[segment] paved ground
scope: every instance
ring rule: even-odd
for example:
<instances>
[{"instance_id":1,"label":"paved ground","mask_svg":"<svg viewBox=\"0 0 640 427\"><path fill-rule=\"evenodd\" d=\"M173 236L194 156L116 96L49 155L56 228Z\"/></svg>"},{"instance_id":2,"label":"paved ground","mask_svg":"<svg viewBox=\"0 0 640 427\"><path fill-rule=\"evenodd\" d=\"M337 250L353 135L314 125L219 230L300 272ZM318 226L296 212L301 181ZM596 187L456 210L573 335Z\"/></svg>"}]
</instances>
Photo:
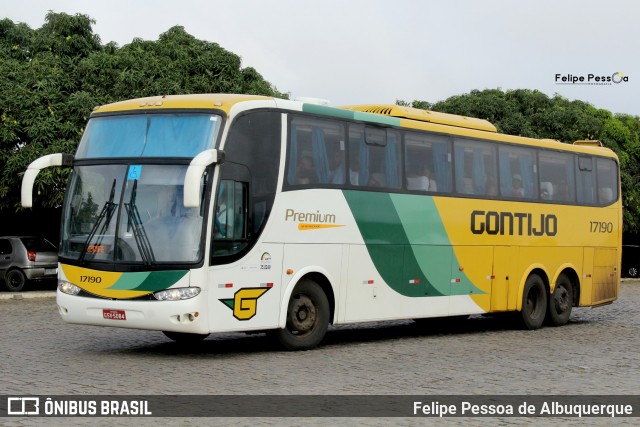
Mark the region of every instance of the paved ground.
<instances>
[{"instance_id":1,"label":"paved ground","mask_svg":"<svg viewBox=\"0 0 640 427\"><path fill-rule=\"evenodd\" d=\"M462 325L445 325L426 331L410 321L357 325L331 329L322 348L307 352L283 352L263 335L230 334L211 336L197 347L187 347L171 342L158 332L154 332L67 325L58 317L54 298L0 299L2 334L0 350L0 394L76 395L115 394L391 394L414 395L477 394L640 394L640 282L627 281L622 284L622 295L616 303L605 307L575 309L569 324L559 328L548 327L537 331L522 331L509 326L505 319L471 319ZM190 425L210 424L221 425L405 425L443 423L436 419L291 419L193 419L164 419L161 424ZM87 419L4 419L9 425L86 424ZM500 424L568 424L557 419L505 419ZM487 425L488 419L446 419L447 425ZM93 420L106 425L126 425L132 421L124 419ZM589 419L586 424L608 425L611 419ZM568 423L582 426L585 420L572 419ZM141 420L151 426L160 420Z\"/></svg>"}]
</instances>

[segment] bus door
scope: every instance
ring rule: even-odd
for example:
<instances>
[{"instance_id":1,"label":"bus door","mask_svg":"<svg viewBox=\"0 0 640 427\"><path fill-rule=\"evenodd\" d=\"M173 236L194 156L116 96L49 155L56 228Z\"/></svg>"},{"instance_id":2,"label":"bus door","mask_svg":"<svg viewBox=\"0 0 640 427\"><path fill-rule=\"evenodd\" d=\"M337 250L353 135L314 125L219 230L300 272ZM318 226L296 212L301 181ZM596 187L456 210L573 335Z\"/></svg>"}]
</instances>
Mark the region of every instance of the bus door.
<instances>
[{"instance_id":1,"label":"bus door","mask_svg":"<svg viewBox=\"0 0 640 427\"><path fill-rule=\"evenodd\" d=\"M277 326L280 307L280 281L282 266L282 244L255 243L256 237L251 228L256 209L250 201L250 184L248 173L241 167L227 164L223 166L222 177L216 193L212 223L211 250L209 274L209 304L211 309L210 330L215 331L248 330L273 328Z\"/></svg>"},{"instance_id":2,"label":"bus door","mask_svg":"<svg viewBox=\"0 0 640 427\"><path fill-rule=\"evenodd\" d=\"M515 310L516 306L516 299L512 297L517 294L520 276L517 270L518 246L495 246L494 249L493 273L491 291L491 312L499 312L511 310Z\"/></svg>"}]
</instances>

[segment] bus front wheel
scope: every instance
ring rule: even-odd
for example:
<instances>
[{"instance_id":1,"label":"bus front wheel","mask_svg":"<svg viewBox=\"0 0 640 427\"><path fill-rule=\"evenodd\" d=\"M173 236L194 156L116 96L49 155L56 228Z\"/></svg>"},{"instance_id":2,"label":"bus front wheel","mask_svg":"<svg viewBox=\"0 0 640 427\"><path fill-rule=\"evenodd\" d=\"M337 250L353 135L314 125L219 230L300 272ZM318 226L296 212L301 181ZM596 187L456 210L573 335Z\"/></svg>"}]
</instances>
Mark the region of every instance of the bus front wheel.
<instances>
[{"instance_id":1,"label":"bus front wheel","mask_svg":"<svg viewBox=\"0 0 640 427\"><path fill-rule=\"evenodd\" d=\"M532 330L540 328L544 321L547 308L547 295L543 280L537 274L533 274L528 277L524 287L522 306L521 319L526 329Z\"/></svg>"},{"instance_id":2,"label":"bus front wheel","mask_svg":"<svg viewBox=\"0 0 640 427\"><path fill-rule=\"evenodd\" d=\"M294 289L288 304L286 323L286 328L275 331L275 336L282 346L290 350L306 350L314 348L321 342L325 335L328 327L330 313L328 300L324 292L318 284L311 280L305 279L298 283Z\"/></svg>"},{"instance_id":3,"label":"bus front wheel","mask_svg":"<svg viewBox=\"0 0 640 427\"><path fill-rule=\"evenodd\" d=\"M566 275L561 274L558 278L553 294L550 296L548 305L547 316L548 323L554 326L560 326L567 323L571 314L573 303L573 292L572 283Z\"/></svg>"}]
</instances>

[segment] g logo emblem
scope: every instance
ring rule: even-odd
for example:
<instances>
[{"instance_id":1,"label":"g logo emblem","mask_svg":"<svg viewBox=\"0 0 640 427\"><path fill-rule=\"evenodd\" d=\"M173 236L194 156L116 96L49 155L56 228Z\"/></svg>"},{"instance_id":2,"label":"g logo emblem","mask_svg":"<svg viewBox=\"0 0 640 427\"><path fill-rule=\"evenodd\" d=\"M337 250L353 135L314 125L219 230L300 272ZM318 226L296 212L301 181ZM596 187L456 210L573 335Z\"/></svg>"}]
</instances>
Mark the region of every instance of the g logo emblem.
<instances>
[{"instance_id":1,"label":"g logo emblem","mask_svg":"<svg viewBox=\"0 0 640 427\"><path fill-rule=\"evenodd\" d=\"M236 319L243 321L253 318L257 312L257 300L271 288L243 288L236 292L233 299L220 299L220 301L228 307L233 310L233 314Z\"/></svg>"}]
</instances>

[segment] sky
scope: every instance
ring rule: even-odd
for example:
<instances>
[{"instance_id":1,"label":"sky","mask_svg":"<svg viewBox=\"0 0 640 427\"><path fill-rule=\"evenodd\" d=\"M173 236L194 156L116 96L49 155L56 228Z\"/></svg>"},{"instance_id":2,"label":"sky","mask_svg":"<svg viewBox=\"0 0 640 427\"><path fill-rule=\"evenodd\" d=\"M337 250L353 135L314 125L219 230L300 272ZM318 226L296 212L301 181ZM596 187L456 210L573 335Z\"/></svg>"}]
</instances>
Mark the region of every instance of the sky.
<instances>
[{"instance_id":1,"label":"sky","mask_svg":"<svg viewBox=\"0 0 640 427\"><path fill-rule=\"evenodd\" d=\"M48 11L88 15L96 21L93 28L104 44L113 41L122 47L136 38L153 40L173 26L179 25L196 38L216 43L241 57L243 67L253 67L281 92L289 93L291 98L312 97L328 100L334 106L352 104L392 104L398 100L435 102L476 89L536 89L552 97L556 93L571 100L579 99L613 112L640 115L640 2L633 0L602 1L584 0L453 0L449 1L419 0L230 0L116 0L102 1L80 0L9 0L2 3L0 17L40 28ZM561 81L569 75L584 79L576 84ZM596 82L595 77L613 78L616 82Z\"/></svg>"}]
</instances>

